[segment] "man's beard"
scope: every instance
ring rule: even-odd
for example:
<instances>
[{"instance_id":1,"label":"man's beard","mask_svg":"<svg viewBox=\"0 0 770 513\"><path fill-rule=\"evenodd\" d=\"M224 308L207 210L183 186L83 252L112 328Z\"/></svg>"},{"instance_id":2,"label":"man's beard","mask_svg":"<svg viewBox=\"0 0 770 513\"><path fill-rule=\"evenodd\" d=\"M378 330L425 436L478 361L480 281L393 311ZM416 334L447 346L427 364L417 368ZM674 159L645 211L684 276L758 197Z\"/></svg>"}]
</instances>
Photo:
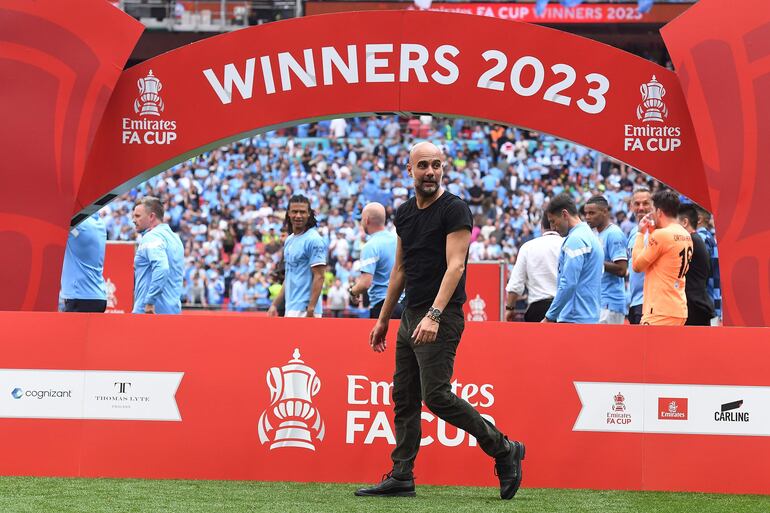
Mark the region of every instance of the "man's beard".
<instances>
[{"instance_id":1,"label":"man's beard","mask_svg":"<svg viewBox=\"0 0 770 513\"><path fill-rule=\"evenodd\" d=\"M419 186L415 187L415 192L424 198L430 198L436 196L440 190L440 186L438 182L426 182L431 185L435 186L435 189L431 192L426 191L421 188L426 183L423 181Z\"/></svg>"}]
</instances>

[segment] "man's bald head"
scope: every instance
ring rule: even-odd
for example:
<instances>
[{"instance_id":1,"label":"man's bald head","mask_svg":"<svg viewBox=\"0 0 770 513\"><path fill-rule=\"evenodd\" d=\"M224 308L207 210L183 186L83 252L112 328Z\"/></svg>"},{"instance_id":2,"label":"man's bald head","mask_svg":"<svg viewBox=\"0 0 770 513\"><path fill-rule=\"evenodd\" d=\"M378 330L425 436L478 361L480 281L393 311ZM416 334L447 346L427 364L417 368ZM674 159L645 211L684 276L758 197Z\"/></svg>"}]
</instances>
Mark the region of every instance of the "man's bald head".
<instances>
[{"instance_id":1,"label":"man's bald head","mask_svg":"<svg viewBox=\"0 0 770 513\"><path fill-rule=\"evenodd\" d=\"M410 149L409 157L410 163L414 164L422 158L443 158L444 156L442 151L434 144L428 141L424 141L416 144Z\"/></svg>"},{"instance_id":2,"label":"man's bald head","mask_svg":"<svg viewBox=\"0 0 770 513\"><path fill-rule=\"evenodd\" d=\"M386 219L386 212L384 206L378 202L367 203L362 212L362 223L365 233L370 234L381 230L384 228Z\"/></svg>"}]
</instances>

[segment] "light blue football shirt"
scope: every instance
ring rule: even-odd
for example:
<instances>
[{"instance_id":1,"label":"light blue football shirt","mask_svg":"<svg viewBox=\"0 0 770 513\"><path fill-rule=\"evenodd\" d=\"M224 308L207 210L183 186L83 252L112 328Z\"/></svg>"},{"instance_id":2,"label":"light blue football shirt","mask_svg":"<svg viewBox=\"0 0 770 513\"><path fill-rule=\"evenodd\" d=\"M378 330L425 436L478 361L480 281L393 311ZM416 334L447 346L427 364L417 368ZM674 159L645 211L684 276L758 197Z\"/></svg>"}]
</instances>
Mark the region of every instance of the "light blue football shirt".
<instances>
[{"instance_id":1,"label":"light blue football shirt","mask_svg":"<svg viewBox=\"0 0 770 513\"><path fill-rule=\"evenodd\" d=\"M134 260L135 276L134 306L133 313L144 313L145 304L154 304L156 314L177 314L181 312L181 298L183 291L184 257L184 247L178 235L172 231L167 224L161 224L145 232L138 246Z\"/></svg>"},{"instance_id":2,"label":"light blue football shirt","mask_svg":"<svg viewBox=\"0 0 770 513\"><path fill-rule=\"evenodd\" d=\"M604 271L601 282L601 306L611 311L626 314L625 280L624 277L620 276ZM598 234L601 242L604 254L604 260L607 262L614 262L618 260L628 260L627 251L627 241L625 236L621 229L615 224L609 224L603 231Z\"/></svg>"},{"instance_id":3,"label":"light blue football shirt","mask_svg":"<svg viewBox=\"0 0 770 513\"><path fill-rule=\"evenodd\" d=\"M394 264L397 244L397 239L396 235L386 230L382 230L372 235L363 248L360 263L360 272L372 274L372 282L368 290L370 304L375 305L385 299L392 269Z\"/></svg>"},{"instance_id":4,"label":"light blue football shirt","mask_svg":"<svg viewBox=\"0 0 770 513\"><path fill-rule=\"evenodd\" d=\"M313 278L312 267L318 265L326 265L327 247L321 236L314 227L299 235L291 234L284 243L284 257L286 269L285 280L285 311L306 311L309 303ZM320 294L314 311L317 315L322 314L322 299Z\"/></svg>"},{"instance_id":5,"label":"light blue football shirt","mask_svg":"<svg viewBox=\"0 0 770 513\"><path fill-rule=\"evenodd\" d=\"M106 289L103 275L104 261L107 234L104 222L99 218L98 214L93 214L69 232L66 246L61 279L61 297L67 299L106 300Z\"/></svg>"},{"instance_id":6,"label":"light blue football shirt","mask_svg":"<svg viewBox=\"0 0 770 513\"><path fill-rule=\"evenodd\" d=\"M549 320L567 323L581 323L585 324L598 323L600 312L601 284L604 256L599 240L585 222L581 222L570 230L562 245L559 258L556 295L546 315Z\"/></svg>"}]
</instances>

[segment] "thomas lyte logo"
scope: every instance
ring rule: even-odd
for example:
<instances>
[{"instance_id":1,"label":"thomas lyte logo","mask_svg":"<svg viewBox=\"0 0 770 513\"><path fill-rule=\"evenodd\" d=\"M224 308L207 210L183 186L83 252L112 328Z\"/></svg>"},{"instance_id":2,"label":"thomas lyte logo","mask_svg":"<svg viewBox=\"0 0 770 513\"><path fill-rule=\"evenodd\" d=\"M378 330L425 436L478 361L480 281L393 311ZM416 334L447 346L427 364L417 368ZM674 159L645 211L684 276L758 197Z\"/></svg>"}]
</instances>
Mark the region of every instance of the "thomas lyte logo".
<instances>
[{"instance_id":1,"label":"thomas lyte logo","mask_svg":"<svg viewBox=\"0 0 770 513\"><path fill-rule=\"evenodd\" d=\"M680 127L666 125L666 121L669 116L669 110L663 99L666 94L666 89L654 74L649 82L641 84L640 89L642 100L636 107L636 117L640 124L624 124L624 150L631 151L668 152L674 151L682 145Z\"/></svg>"},{"instance_id":2,"label":"thomas lyte logo","mask_svg":"<svg viewBox=\"0 0 770 513\"><path fill-rule=\"evenodd\" d=\"M122 143L131 145L135 144L160 145L170 144L177 139L176 121L172 120L162 119L161 115L165 110L165 104L160 95L163 85L159 78L153 74L151 69L145 77L138 79L137 84L139 95L133 103L133 110L140 118L122 117Z\"/></svg>"},{"instance_id":3,"label":"thomas lyte logo","mask_svg":"<svg viewBox=\"0 0 770 513\"><path fill-rule=\"evenodd\" d=\"M261 445L270 442L270 449L293 447L315 450L314 441L322 442L325 435L325 425L318 411L312 404L312 399L320 392L321 382L314 370L302 361L299 349L295 349L291 360L281 368L273 367L267 372L266 381L271 393L271 404L259 417L258 432ZM276 423L277 427L272 426L271 420Z\"/></svg>"},{"instance_id":4,"label":"thomas lyte logo","mask_svg":"<svg viewBox=\"0 0 770 513\"><path fill-rule=\"evenodd\" d=\"M162 84L158 78L154 76L151 69L147 76L138 80L137 83L140 95L134 102L134 110L141 116L159 116L164 109L164 103L159 93L162 88Z\"/></svg>"},{"instance_id":5,"label":"thomas lyte logo","mask_svg":"<svg viewBox=\"0 0 770 513\"><path fill-rule=\"evenodd\" d=\"M486 302L483 300L478 293L475 298L469 301L470 312L467 316L467 321L487 321L487 315L485 311Z\"/></svg>"}]
</instances>

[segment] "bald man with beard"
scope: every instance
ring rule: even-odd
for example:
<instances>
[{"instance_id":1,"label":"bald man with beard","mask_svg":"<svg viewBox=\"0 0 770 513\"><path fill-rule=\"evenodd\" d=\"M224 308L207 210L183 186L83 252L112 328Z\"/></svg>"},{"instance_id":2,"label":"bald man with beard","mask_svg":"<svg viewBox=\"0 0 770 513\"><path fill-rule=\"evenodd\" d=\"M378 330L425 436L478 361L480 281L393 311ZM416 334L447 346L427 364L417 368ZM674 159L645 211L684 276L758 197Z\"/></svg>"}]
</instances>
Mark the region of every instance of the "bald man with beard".
<instances>
[{"instance_id":1,"label":"bald man with beard","mask_svg":"<svg viewBox=\"0 0 770 513\"><path fill-rule=\"evenodd\" d=\"M352 304L356 303L360 294L367 290L370 304L370 318L375 319L379 317L385 299L392 268L394 263L397 243L396 235L385 229L386 219L386 212L383 205L375 201L366 205L362 212L361 227L369 237L361 252L361 259L357 264L361 273L357 281L348 288ZM401 319L402 306L400 301L395 307L391 315L393 319Z\"/></svg>"},{"instance_id":2,"label":"bald man with beard","mask_svg":"<svg viewBox=\"0 0 770 513\"><path fill-rule=\"evenodd\" d=\"M391 454L393 468L379 484L356 491L355 496L416 496L413 469L421 441L421 419L422 401L439 418L475 437L481 449L495 460L495 469L499 478L501 499L512 499L521 484L521 464L526 450L521 442L511 441L467 402L453 394L451 385L455 356L464 328L463 305L466 301L465 280L468 252L473 222L469 206L461 199L441 187L446 158L439 148L427 141L416 145L411 149L407 170L414 180L415 195L398 208L394 221L397 232L396 258L386 296L378 320L370 334L370 347L379 354L387 350L386 338L391 314L402 292L406 288L406 303L396 340L395 369L392 388L396 445Z\"/></svg>"}]
</instances>

